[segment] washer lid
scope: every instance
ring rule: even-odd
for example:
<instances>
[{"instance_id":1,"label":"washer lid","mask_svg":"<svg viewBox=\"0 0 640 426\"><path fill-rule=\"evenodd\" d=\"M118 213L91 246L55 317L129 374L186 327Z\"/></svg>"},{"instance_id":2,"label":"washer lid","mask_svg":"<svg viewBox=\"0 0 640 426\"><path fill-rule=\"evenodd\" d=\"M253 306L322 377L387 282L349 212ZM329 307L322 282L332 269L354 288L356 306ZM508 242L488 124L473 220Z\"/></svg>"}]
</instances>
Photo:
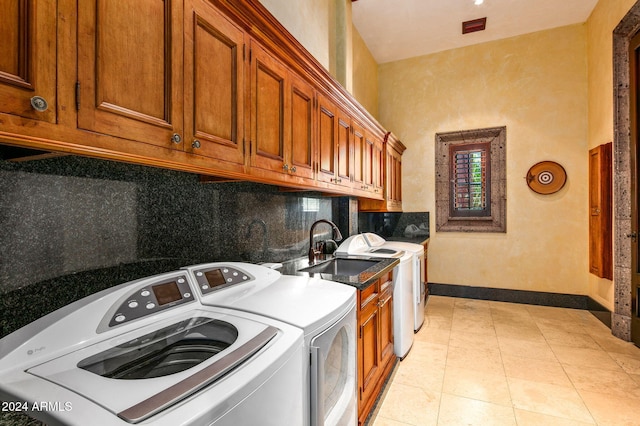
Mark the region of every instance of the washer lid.
<instances>
[{"instance_id":1,"label":"washer lid","mask_svg":"<svg viewBox=\"0 0 640 426\"><path fill-rule=\"evenodd\" d=\"M92 345L28 369L27 373L37 376L69 389L91 400L130 423L137 423L176 403L219 379L248 360L278 334L277 328L250 319L200 310L162 320L153 326L144 327ZM150 378L133 379L131 375L124 379L104 377L99 373L106 369L109 377L115 353L125 358L129 357L128 364L132 369L136 362L143 363L152 362L154 353L170 357L176 355L167 352L167 346L175 341L192 339L211 340L203 331L207 323L220 320L238 330L235 340L226 335L226 340L232 343L218 353L190 368L171 374ZM106 364L89 369L100 358L106 358ZM164 360L164 364L169 365L172 360Z\"/></svg>"},{"instance_id":2,"label":"washer lid","mask_svg":"<svg viewBox=\"0 0 640 426\"><path fill-rule=\"evenodd\" d=\"M324 329L349 310L356 302L356 291L354 287L348 285L315 278L283 275L275 281L265 284L254 282L224 290L227 301L232 301L233 308L262 315L279 320L303 329L305 336L317 334L318 330ZM221 302L203 297L202 304L215 304Z\"/></svg>"}]
</instances>

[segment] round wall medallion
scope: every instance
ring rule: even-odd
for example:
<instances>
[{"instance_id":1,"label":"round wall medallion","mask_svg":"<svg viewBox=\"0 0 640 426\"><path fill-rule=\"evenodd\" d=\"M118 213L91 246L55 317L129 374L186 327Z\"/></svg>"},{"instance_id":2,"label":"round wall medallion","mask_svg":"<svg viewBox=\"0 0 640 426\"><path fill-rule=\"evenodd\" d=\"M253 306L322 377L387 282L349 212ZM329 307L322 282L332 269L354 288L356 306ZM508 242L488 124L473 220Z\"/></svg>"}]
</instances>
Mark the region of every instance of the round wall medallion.
<instances>
[{"instance_id":1,"label":"round wall medallion","mask_svg":"<svg viewBox=\"0 0 640 426\"><path fill-rule=\"evenodd\" d=\"M566 173L563 167L558 163L550 161L543 161L532 166L529 170L526 177L527 183L531 190L537 193L546 195L554 193L560 190L566 182Z\"/></svg>"}]
</instances>

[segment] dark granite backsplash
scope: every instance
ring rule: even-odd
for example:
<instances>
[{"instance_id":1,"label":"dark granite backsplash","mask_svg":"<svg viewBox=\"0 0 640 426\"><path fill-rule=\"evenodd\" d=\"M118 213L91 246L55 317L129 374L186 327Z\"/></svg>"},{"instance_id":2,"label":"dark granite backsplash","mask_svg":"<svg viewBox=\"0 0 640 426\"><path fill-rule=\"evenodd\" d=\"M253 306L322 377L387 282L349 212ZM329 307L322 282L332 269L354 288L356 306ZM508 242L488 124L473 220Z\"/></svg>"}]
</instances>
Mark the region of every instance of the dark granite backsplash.
<instances>
[{"instance_id":1,"label":"dark granite backsplash","mask_svg":"<svg viewBox=\"0 0 640 426\"><path fill-rule=\"evenodd\" d=\"M359 232L372 232L378 234L384 238L413 236L426 238L429 237L429 212L415 212L401 213L391 212L389 213L359 213L358 218ZM414 232L406 229L411 225L415 225Z\"/></svg>"},{"instance_id":2,"label":"dark granite backsplash","mask_svg":"<svg viewBox=\"0 0 640 426\"><path fill-rule=\"evenodd\" d=\"M124 282L200 262L221 261L279 262L305 255L308 248L309 228L318 218L335 221L345 237L357 232L357 200L346 197L323 198L315 192L283 193L273 186L239 182L210 184L201 183L197 175L95 159L69 156L21 163L0 161L0 337L58 308L92 293ZM325 231L319 226L316 233Z\"/></svg>"}]
</instances>

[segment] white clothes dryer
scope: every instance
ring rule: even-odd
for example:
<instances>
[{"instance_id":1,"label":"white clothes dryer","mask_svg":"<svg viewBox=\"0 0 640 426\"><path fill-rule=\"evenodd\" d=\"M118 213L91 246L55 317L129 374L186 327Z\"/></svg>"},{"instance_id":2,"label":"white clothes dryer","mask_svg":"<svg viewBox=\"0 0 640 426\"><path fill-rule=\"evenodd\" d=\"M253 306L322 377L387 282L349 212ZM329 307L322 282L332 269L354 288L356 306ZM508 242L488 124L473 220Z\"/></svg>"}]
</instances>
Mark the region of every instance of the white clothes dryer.
<instances>
[{"instance_id":1,"label":"white clothes dryer","mask_svg":"<svg viewBox=\"0 0 640 426\"><path fill-rule=\"evenodd\" d=\"M414 340L414 317L413 258L411 253L389 248L371 246L367 241L364 234L358 234L349 237L342 242L335 253L335 257L345 257L357 255L363 255L386 258L400 258L400 263L394 268L393 279L393 320L394 342L394 352L401 360L407 355L411 348Z\"/></svg>"},{"instance_id":2,"label":"white clothes dryer","mask_svg":"<svg viewBox=\"0 0 640 426\"><path fill-rule=\"evenodd\" d=\"M357 424L357 387L356 364L357 356L356 315L356 290L352 286L316 278L283 275L277 271L260 265L211 263L186 267L197 281L203 303L213 306L232 306L237 309L280 320L301 328L303 332L306 352L304 356L305 369L304 378L304 405L307 415L303 425L352 426Z\"/></svg>"},{"instance_id":3,"label":"white clothes dryer","mask_svg":"<svg viewBox=\"0 0 640 426\"><path fill-rule=\"evenodd\" d=\"M414 266L413 268L414 320L414 331L416 332L420 329L424 322L425 316L425 309L426 299L425 301L426 290L424 256L425 256L424 245L399 241L388 241L376 234L372 233L365 233L361 235L364 235L370 245L378 249L402 250L412 254Z\"/></svg>"},{"instance_id":4,"label":"white clothes dryer","mask_svg":"<svg viewBox=\"0 0 640 426\"><path fill-rule=\"evenodd\" d=\"M303 424L303 408L301 380L304 367L302 363L303 335L300 329L276 320L241 311L205 306L200 303L194 283L186 271L177 271L122 284L87 297L45 316L0 340L0 400L11 402L29 415L48 424L79 425L218 425L233 426L255 424L277 426Z\"/></svg>"}]
</instances>

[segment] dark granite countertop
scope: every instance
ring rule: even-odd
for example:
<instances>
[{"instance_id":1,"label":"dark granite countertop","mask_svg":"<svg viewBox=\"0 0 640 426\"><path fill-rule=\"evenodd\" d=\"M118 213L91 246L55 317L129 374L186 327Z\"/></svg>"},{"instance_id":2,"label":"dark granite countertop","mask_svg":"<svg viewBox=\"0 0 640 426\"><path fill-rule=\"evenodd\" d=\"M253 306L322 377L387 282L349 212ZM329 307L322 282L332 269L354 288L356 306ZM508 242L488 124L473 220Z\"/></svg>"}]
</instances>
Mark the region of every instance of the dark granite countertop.
<instances>
[{"instance_id":1,"label":"dark granite countertop","mask_svg":"<svg viewBox=\"0 0 640 426\"><path fill-rule=\"evenodd\" d=\"M300 270L309 266L308 258L304 257L285 262L280 270L281 274L288 275L311 277L317 276L323 279L337 282L353 286L360 290L364 290L378 279L397 265L401 261L397 258L382 258L370 256L350 256L346 259L373 260L379 261L375 265L369 268L357 275L352 276L340 275L336 275L325 273L313 273L301 272ZM316 263L316 265L330 261L334 257L327 257L326 259Z\"/></svg>"}]
</instances>

